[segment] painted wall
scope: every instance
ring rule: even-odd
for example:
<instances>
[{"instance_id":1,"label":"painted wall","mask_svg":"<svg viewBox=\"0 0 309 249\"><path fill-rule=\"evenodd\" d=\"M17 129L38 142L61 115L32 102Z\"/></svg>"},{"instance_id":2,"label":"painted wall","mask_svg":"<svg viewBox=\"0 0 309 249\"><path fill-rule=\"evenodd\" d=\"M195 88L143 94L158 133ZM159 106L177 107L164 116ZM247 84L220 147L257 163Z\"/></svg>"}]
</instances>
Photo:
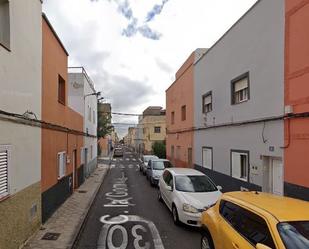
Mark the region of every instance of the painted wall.
<instances>
[{"instance_id":1,"label":"painted wall","mask_svg":"<svg viewBox=\"0 0 309 249\"><path fill-rule=\"evenodd\" d=\"M285 40L286 44L285 49L286 60L285 69L285 106L291 106L294 113L309 112L309 87L308 83L309 77L309 32L308 28L309 20L309 0L286 0L286 33ZM293 119L285 121L285 141L286 145L285 154L285 191L290 195L309 200L309 168L308 164L309 156L308 150L309 146L309 118L303 119Z\"/></svg>"},{"instance_id":2,"label":"painted wall","mask_svg":"<svg viewBox=\"0 0 309 249\"><path fill-rule=\"evenodd\" d=\"M72 179L73 169L73 150L77 150L77 171L81 164L80 152L83 146L83 136L70 134L64 132L47 129L43 129L42 134L42 217L44 221L54 212L59 205L61 205L72 191L74 182L78 178L75 170L76 179ZM45 121L82 132L83 130L83 117L79 114L68 107L68 75L67 70L68 56L56 38L45 18L43 18L42 26L43 38L43 52L42 83L42 119ZM64 151L67 153L66 176L62 179L58 179L58 163L57 154ZM66 98L65 105L58 102L58 74L65 80Z\"/></svg>"},{"instance_id":3,"label":"painted wall","mask_svg":"<svg viewBox=\"0 0 309 249\"><path fill-rule=\"evenodd\" d=\"M86 95L95 93L92 83L88 81L88 79L83 72L79 73L69 73L69 94L68 92L69 105L72 109L79 113L83 116L83 127L85 133L96 136L97 134L97 96L86 96ZM88 177L95 167L97 158L97 139L90 137L84 137L84 148L87 148L87 164L85 170L85 175Z\"/></svg>"},{"instance_id":4,"label":"painted wall","mask_svg":"<svg viewBox=\"0 0 309 249\"><path fill-rule=\"evenodd\" d=\"M143 129L143 141L144 147L146 154L151 153L152 149L152 146L153 142L158 141L164 141L166 138L166 118L165 114L160 116L145 116L142 121ZM156 126L160 126L161 128L161 132L159 133L154 133L154 127Z\"/></svg>"},{"instance_id":5,"label":"painted wall","mask_svg":"<svg viewBox=\"0 0 309 249\"><path fill-rule=\"evenodd\" d=\"M284 95L284 16L284 3L279 0L273 1L261 0L230 29L195 65L195 96L194 100L195 110L195 124L197 128L205 127L205 121L202 112L202 95L212 90L213 106L213 111L207 114L206 126L217 125L283 115L284 109L283 99ZM250 182L261 186L263 181L263 162L259 156L264 155L269 155L283 158L283 151L280 147L284 146L283 135L283 121L266 122L263 135L263 123L257 124L252 124L231 128L226 127L196 131L194 137L194 152L195 164L202 165L202 146L213 147L214 159L213 157L214 170L230 176L230 149L250 150L250 164L257 167L254 174L250 171ZM241 104L231 105L231 80L247 72L250 74L250 100ZM269 151L269 146L274 146L274 152ZM268 142L263 142L262 135Z\"/></svg>"},{"instance_id":6,"label":"painted wall","mask_svg":"<svg viewBox=\"0 0 309 249\"><path fill-rule=\"evenodd\" d=\"M167 131L166 144L167 158L172 161L173 165L179 167L188 167L188 147L193 149L193 131L183 132L187 129L192 129L194 125L194 102L193 100L194 96L193 87L194 81L193 64L195 60L195 52L193 52L178 71L176 74L176 79L174 83L166 90L166 119ZM181 108L186 104L186 120L182 121L181 118ZM180 145L180 157L176 159L176 148ZM174 125L172 122L171 112L174 112ZM174 157L172 157L171 147L174 145Z\"/></svg>"},{"instance_id":7,"label":"painted wall","mask_svg":"<svg viewBox=\"0 0 309 249\"><path fill-rule=\"evenodd\" d=\"M41 149L41 128L26 126L5 121L0 116L0 145L10 145L11 150L11 154L9 166L9 195L0 201L0 248L7 248L5 249L18 248L41 224L40 192L41 166L41 154L39 153ZM29 110L35 113L39 120L41 117L41 76L42 56L41 43L42 39L41 24L41 2L38 0L26 0L22 1L16 0L9 1L10 21L10 52L0 45L0 110L22 114ZM31 214L32 207L34 212Z\"/></svg>"}]
</instances>

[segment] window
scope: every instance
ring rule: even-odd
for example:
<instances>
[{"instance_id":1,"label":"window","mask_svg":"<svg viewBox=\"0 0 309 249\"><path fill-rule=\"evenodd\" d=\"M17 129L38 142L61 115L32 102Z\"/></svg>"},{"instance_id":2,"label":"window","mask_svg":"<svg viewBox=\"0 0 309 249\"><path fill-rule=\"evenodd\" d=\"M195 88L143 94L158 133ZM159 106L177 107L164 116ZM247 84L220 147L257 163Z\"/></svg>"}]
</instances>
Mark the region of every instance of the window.
<instances>
[{"instance_id":1,"label":"window","mask_svg":"<svg viewBox=\"0 0 309 249\"><path fill-rule=\"evenodd\" d=\"M66 152L61 152L59 153L58 154L58 179L59 179L63 178L66 174Z\"/></svg>"},{"instance_id":2,"label":"window","mask_svg":"<svg viewBox=\"0 0 309 249\"><path fill-rule=\"evenodd\" d=\"M181 148L182 147L178 146L176 148L176 159L179 160L180 160L180 154Z\"/></svg>"},{"instance_id":3,"label":"window","mask_svg":"<svg viewBox=\"0 0 309 249\"><path fill-rule=\"evenodd\" d=\"M261 243L270 247L271 248L276 248L274 244L273 240L268 227L264 219L258 215L235 204L224 200L221 201L219 211L222 217L238 232L245 238L255 247L257 243Z\"/></svg>"},{"instance_id":4,"label":"window","mask_svg":"<svg viewBox=\"0 0 309 249\"><path fill-rule=\"evenodd\" d=\"M174 124L175 120L175 112L173 112L175 111L171 112L171 124Z\"/></svg>"},{"instance_id":5,"label":"window","mask_svg":"<svg viewBox=\"0 0 309 249\"><path fill-rule=\"evenodd\" d=\"M9 195L9 174L10 156L9 158L10 151L10 147L8 146L0 146L0 199L8 195Z\"/></svg>"},{"instance_id":6,"label":"window","mask_svg":"<svg viewBox=\"0 0 309 249\"><path fill-rule=\"evenodd\" d=\"M93 146L91 144L90 151L90 159L94 158L93 157Z\"/></svg>"},{"instance_id":7,"label":"window","mask_svg":"<svg viewBox=\"0 0 309 249\"><path fill-rule=\"evenodd\" d=\"M65 81L59 74L58 76L58 102L64 105L65 105Z\"/></svg>"},{"instance_id":8,"label":"window","mask_svg":"<svg viewBox=\"0 0 309 249\"><path fill-rule=\"evenodd\" d=\"M146 134L146 128L143 128L143 134Z\"/></svg>"},{"instance_id":9,"label":"window","mask_svg":"<svg viewBox=\"0 0 309 249\"><path fill-rule=\"evenodd\" d=\"M186 120L186 105L185 105L181 107L181 120L184 121Z\"/></svg>"},{"instance_id":10,"label":"window","mask_svg":"<svg viewBox=\"0 0 309 249\"><path fill-rule=\"evenodd\" d=\"M154 127L154 133L161 133L161 127Z\"/></svg>"},{"instance_id":11,"label":"window","mask_svg":"<svg viewBox=\"0 0 309 249\"><path fill-rule=\"evenodd\" d=\"M249 73L246 73L233 80L231 84L232 84L232 104L238 104L245 101L249 100Z\"/></svg>"},{"instance_id":12,"label":"window","mask_svg":"<svg viewBox=\"0 0 309 249\"><path fill-rule=\"evenodd\" d=\"M4 47L9 50L10 48L10 24L9 1L7 0L0 0L0 44Z\"/></svg>"},{"instance_id":13,"label":"window","mask_svg":"<svg viewBox=\"0 0 309 249\"><path fill-rule=\"evenodd\" d=\"M168 171L165 171L163 177L163 178L165 182L168 186L173 187L173 178L172 174Z\"/></svg>"},{"instance_id":14,"label":"window","mask_svg":"<svg viewBox=\"0 0 309 249\"><path fill-rule=\"evenodd\" d=\"M208 147L203 147L202 150L202 161L203 167L210 169L212 169L213 165L212 150L212 148Z\"/></svg>"},{"instance_id":15,"label":"window","mask_svg":"<svg viewBox=\"0 0 309 249\"><path fill-rule=\"evenodd\" d=\"M91 114L92 116L91 108L92 107L88 106L88 120L91 121Z\"/></svg>"},{"instance_id":16,"label":"window","mask_svg":"<svg viewBox=\"0 0 309 249\"><path fill-rule=\"evenodd\" d=\"M202 96L203 106L202 105L203 111L203 113L207 113L212 111L212 92L210 92Z\"/></svg>"},{"instance_id":17,"label":"window","mask_svg":"<svg viewBox=\"0 0 309 249\"><path fill-rule=\"evenodd\" d=\"M249 160L249 152L247 151L231 151L231 175L235 178L242 179L240 180L248 181Z\"/></svg>"},{"instance_id":18,"label":"window","mask_svg":"<svg viewBox=\"0 0 309 249\"><path fill-rule=\"evenodd\" d=\"M94 125L96 121L96 117L94 109L93 111L93 121Z\"/></svg>"}]
</instances>

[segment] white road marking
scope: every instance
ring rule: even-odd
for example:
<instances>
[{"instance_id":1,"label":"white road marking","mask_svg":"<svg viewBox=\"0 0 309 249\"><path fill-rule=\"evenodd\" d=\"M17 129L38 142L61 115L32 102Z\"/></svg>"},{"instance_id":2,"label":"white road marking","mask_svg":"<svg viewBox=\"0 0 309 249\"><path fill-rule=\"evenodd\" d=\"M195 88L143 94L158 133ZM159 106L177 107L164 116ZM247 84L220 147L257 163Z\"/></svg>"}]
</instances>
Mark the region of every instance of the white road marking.
<instances>
[{"instance_id":1,"label":"white road marking","mask_svg":"<svg viewBox=\"0 0 309 249\"><path fill-rule=\"evenodd\" d=\"M134 239L133 244L135 249L149 248L150 244L145 243L145 247L140 247L138 242L144 238L137 234L137 229L141 229L146 232L145 226L147 226L151 233L154 246L155 249L165 249L163 244L159 233L154 223L138 216L132 215L125 216L123 215L118 219L120 223L116 224L117 220L113 218L108 221L103 225L100 233L97 245L97 249L111 249L115 248L113 244L112 239L113 232L117 229L121 230L123 236L122 239L122 243L120 247L116 247L119 248L127 248L128 242L127 237L129 232L122 230L126 228L120 224L124 224L125 217L127 217L129 222L143 223L143 225L137 225L133 226L131 232ZM113 224L109 224L110 221ZM106 219L102 220L106 221ZM126 245L123 247L122 246Z\"/></svg>"}]
</instances>

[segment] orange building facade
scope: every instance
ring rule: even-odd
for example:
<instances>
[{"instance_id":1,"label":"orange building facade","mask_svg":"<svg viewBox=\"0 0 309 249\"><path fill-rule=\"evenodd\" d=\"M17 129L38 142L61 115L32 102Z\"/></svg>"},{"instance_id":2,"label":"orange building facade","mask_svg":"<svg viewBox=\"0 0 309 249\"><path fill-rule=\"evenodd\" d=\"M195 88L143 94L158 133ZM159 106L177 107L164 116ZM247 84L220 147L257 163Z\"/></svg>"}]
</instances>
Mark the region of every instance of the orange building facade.
<instances>
[{"instance_id":1,"label":"orange building facade","mask_svg":"<svg viewBox=\"0 0 309 249\"><path fill-rule=\"evenodd\" d=\"M46 122L57 125L46 129L42 129L42 149L41 153L42 157L41 185L42 189L42 218L43 222L50 217L55 210L70 196L74 188L79 186L83 182L82 175L81 150L83 146L83 117L79 114L68 107L68 54L45 15L43 15L42 26L43 39L42 42L43 54L42 69L42 119Z\"/></svg>"},{"instance_id":2,"label":"orange building facade","mask_svg":"<svg viewBox=\"0 0 309 249\"><path fill-rule=\"evenodd\" d=\"M308 117L309 107L309 31L308 27L309 21L309 0L286 0L286 11L285 15L286 19L285 52L285 104L286 112L290 113L292 118L285 120L285 173L284 180L285 194L291 196L309 200L309 119ZM295 115L301 116L298 119Z\"/></svg>"},{"instance_id":3,"label":"orange building facade","mask_svg":"<svg viewBox=\"0 0 309 249\"><path fill-rule=\"evenodd\" d=\"M166 124L167 128L166 141L166 150L167 158L177 167L192 167L193 161L193 133L192 129L194 125L194 61L203 53L204 49L198 49L192 53L176 73L176 79L172 85L166 90Z\"/></svg>"}]
</instances>

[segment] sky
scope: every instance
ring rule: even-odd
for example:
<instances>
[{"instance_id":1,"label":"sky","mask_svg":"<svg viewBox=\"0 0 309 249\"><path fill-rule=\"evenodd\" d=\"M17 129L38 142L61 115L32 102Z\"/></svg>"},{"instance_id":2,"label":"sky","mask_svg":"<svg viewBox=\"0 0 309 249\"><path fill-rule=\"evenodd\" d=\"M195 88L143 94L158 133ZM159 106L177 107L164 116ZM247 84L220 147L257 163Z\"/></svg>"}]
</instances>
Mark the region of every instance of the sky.
<instances>
[{"instance_id":1,"label":"sky","mask_svg":"<svg viewBox=\"0 0 309 249\"><path fill-rule=\"evenodd\" d=\"M69 53L69 66L83 66L94 83L97 91L101 91L105 102L111 103L113 112L132 113L140 114L149 106L161 106L165 109L165 90L174 82L176 72L192 52L197 48L210 48L257 0L103 0L44 0L43 9L63 43ZM113 115L113 123L137 124L136 117ZM129 126L119 124L114 126L120 137L124 136Z\"/></svg>"}]
</instances>

